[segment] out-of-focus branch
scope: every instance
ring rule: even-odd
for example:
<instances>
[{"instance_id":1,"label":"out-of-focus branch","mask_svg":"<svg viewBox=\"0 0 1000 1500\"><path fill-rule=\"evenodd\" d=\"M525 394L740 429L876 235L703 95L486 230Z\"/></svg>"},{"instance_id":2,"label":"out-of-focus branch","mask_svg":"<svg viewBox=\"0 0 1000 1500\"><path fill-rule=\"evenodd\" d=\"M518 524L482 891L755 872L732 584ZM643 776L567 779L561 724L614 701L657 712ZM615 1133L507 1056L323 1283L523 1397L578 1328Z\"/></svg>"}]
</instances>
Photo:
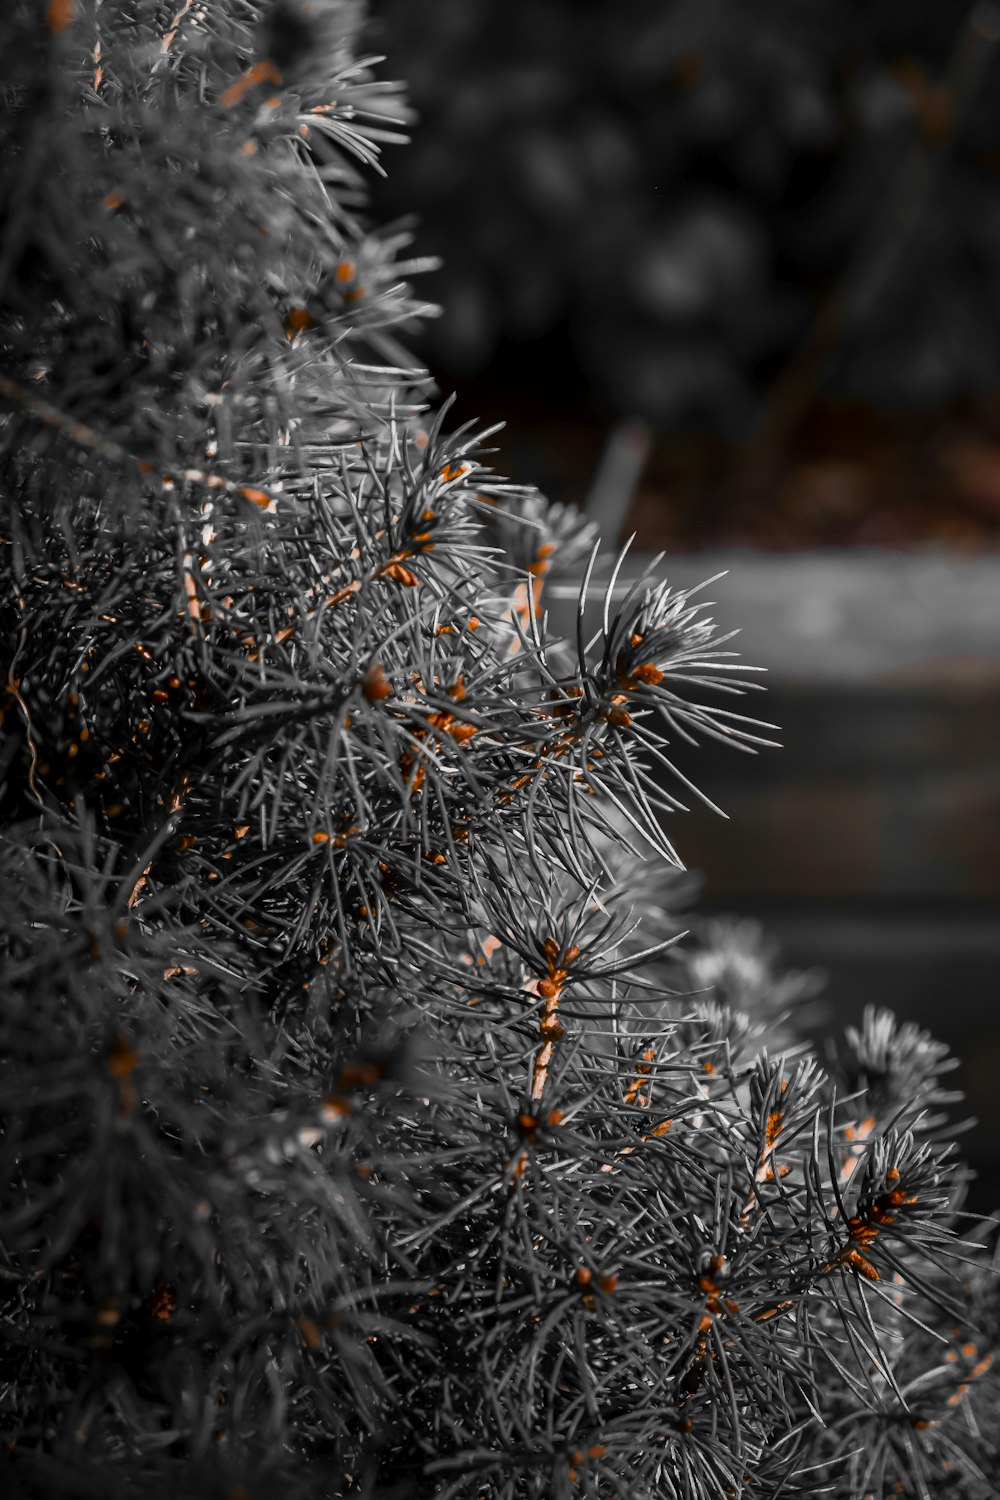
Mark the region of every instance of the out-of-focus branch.
<instances>
[{"instance_id":1,"label":"out-of-focus branch","mask_svg":"<svg viewBox=\"0 0 1000 1500\"><path fill-rule=\"evenodd\" d=\"M76 443L111 461L133 466L142 477L157 476L164 484L191 483L237 496L270 512L276 508L276 499L266 491L241 484L214 473L195 469L163 469L147 459L138 457L116 441L65 413L48 401L0 374L0 396L29 412Z\"/></svg>"},{"instance_id":2,"label":"out-of-focus branch","mask_svg":"<svg viewBox=\"0 0 1000 1500\"><path fill-rule=\"evenodd\" d=\"M585 514L596 524L604 545L613 550L619 547L634 493L650 456L653 440L649 426L636 419L619 422L613 427L609 435L583 507Z\"/></svg>"}]
</instances>

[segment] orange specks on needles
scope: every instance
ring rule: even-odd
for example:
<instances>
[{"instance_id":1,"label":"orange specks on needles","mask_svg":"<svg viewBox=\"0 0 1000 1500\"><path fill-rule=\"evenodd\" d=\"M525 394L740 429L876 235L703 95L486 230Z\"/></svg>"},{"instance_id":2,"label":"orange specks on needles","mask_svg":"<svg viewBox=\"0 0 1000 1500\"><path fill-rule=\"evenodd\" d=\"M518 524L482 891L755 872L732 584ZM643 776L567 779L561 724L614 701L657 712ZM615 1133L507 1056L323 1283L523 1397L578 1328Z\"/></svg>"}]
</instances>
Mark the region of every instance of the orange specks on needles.
<instances>
[{"instance_id":1,"label":"orange specks on needles","mask_svg":"<svg viewBox=\"0 0 1000 1500\"><path fill-rule=\"evenodd\" d=\"M170 1321L176 1309L177 1302L176 1290L171 1283L161 1282L154 1289L149 1298L149 1310L153 1317L162 1322Z\"/></svg>"},{"instance_id":2,"label":"orange specks on needles","mask_svg":"<svg viewBox=\"0 0 1000 1500\"><path fill-rule=\"evenodd\" d=\"M948 1406L957 1406L969 1388L969 1383L978 1378L990 1368L993 1362L993 1357L992 1353L987 1353L969 1372L967 1377L956 1389L948 1399ZM970 1346L975 1354L975 1346L965 1345L963 1349L963 1354Z\"/></svg>"},{"instance_id":3,"label":"orange specks on needles","mask_svg":"<svg viewBox=\"0 0 1000 1500\"><path fill-rule=\"evenodd\" d=\"M848 1249L840 1254L839 1259L870 1281L875 1282L880 1280L879 1272L871 1262L856 1249Z\"/></svg>"},{"instance_id":4,"label":"orange specks on needles","mask_svg":"<svg viewBox=\"0 0 1000 1500\"><path fill-rule=\"evenodd\" d=\"M283 81L282 76L274 62L268 58L251 66L242 76L223 93L221 101L225 107L230 107L242 100L246 93L260 83L270 82L280 86ZM271 103L280 101L267 101Z\"/></svg>"},{"instance_id":5,"label":"orange specks on needles","mask_svg":"<svg viewBox=\"0 0 1000 1500\"><path fill-rule=\"evenodd\" d=\"M242 498L264 510L272 513L276 511L276 502L267 492L252 487L242 486L239 491Z\"/></svg>"},{"instance_id":6,"label":"orange specks on needles","mask_svg":"<svg viewBox=\"0 0 1000 1500\"><path fill-rule=\"evenodd\" d=\"M367 673L362 686L362 691L366 700L373 703L383 701L389 697L393 690L390 682L381 663L373 663Z\"/></svg>"},{"instance_id":7,"label":"orange specks on needles","mask_svg":"<svg viewBox=\"0 0 1000 1500\"><path fill-rule=\"evenodd\" d=\"M651 1070L651 1066L656 1058L656 1049L651 1047L642 1053L640 1062L637 1067L635 1076L626 1089L624 1095L624 1103L629 1104L637 1104L643 1108L648 1101L646 1095L642 1089L643 1081L647 1078Z\"/></svg>"},{"instance_id":8,"label":"orange specks on needles","mask_svg":"<svg viewBox=\"0 0 1000 1500\"><path fill-rule=\"evenodd\" d=\"M288 312L285 322L286 338L291 339L311 326L313 320L307 308L299 306L293 306Z\"/></svg>"},{"instance_id":9,"label":"orange specks on needles","mask_svg":"<svg viewBox=\"0 0 1000 1500\"><path fill-rule=\"evenodd\" d=\"M555 1045L564 1036L564 1029L558 1019L557 1012L562 992L569 977L568 966L579 956L580 948L574 945L567 950L560 960L560 946L554 938L547 938L543 945L548 967L545 975L534 982L534 989L545 1002L539 1022L539 1031L542 1043L535 1057L532 1068L531 1096L535 1101L543 1097Z\"/></svg>"},{"instance_id":10,"label":"orange specks on needles","mask_svg":"<svg viewBox=\"0 0 1000 1500\"><path fill-rule=\"evenodd\" d=\"M301 1318L298 1323L298 1328L304 1342L309 1349L315 1349L319 1347L321 1340L320 1332L315 1322L308 1318Z\"/></svg>"},{"instance_id":11,"label":"orange specks on needles","mask_svg":"<svg viewBox=\"0 0 1000 1500\"><path fill-rule=\"evenodd\" d=\"M538 578L543 577L551 567L551 558L555 551L554 543L545 543L540 546L532 563L528 566L527 571L531 576Z\"/></svg>"},{"instance_id":12,"label":"orange specks on needles","mask_svg":"<svg viewBox=\"0 0 1000 1500\"><path fill-rule=\"evenodd\" d=\"M539 547L532 562L525 570L530 581L518 584L512 603L504 618L512 620L516 618L525 629L533 611L536 615L540 609L542 590L545 578L552 566L552 557L555 551L555 544L547 542ZM520 640L514 639L510 646L510 654L516 654L520 647Z\"/></svg>"},{"instance_id":13,"label":"orange specks on needles","mask_svg":"<svg viewBox=\"0 0 1000 1500\"><path fill-rule=\"evenodd\" d=\"M72 23L75 13L75 0L48 0L45 10L45 21L50 31L57 35L61 33Z\"/></svg>"},{"instance_id":14,"label":"orange specks on needles","mask_svg":"<svg viewBox=\"0 0 1000 1500\"><path fill-rule=\"evenodd\" d=\"M415 573L396 558L392 558L378 568L374 576L378 579L388 579L404 587L416 587L419 583L419 579Z\"/></svg>"},{"instance_id":15,"label":"orange specks on needles","mask_svg":"<svg viewBox=\"0 0 1000 1500\"><path fill-rule=\"evenodd\" d=\"M632 668L630 672L618 672L618 684L625 691L630 691L641 685L654 686L661 684L664 675L662 670L650 661Z\"/></svg>"},{"instance_id":16,"label":"orange specks on needles","mask_svg":"<svg viewBox=\"0 0 1000 1500\"><path fill-rule=\"evenodd\" d=\"M138 1058L138 1054L136 1049L126 1036L119 1034L116 1039L106 1065L107 1074L111 1077L118 1079L127 1079L135 1068Z\"/></svg>"},{"instance_id":17,"label":"orange specks on needles","mask_svg":"<svg viewBox=\"0 0 1000 1500\"><path fill-rule=\"evenodd\" d=\"M581 1466L587 1459L596 1460L604 1457L606 1450L603 1444L598 1443L592 1445L585 1450L581 1448L575 1449L571 1455L571 1463Z\"/></svg>"}]
</instances>

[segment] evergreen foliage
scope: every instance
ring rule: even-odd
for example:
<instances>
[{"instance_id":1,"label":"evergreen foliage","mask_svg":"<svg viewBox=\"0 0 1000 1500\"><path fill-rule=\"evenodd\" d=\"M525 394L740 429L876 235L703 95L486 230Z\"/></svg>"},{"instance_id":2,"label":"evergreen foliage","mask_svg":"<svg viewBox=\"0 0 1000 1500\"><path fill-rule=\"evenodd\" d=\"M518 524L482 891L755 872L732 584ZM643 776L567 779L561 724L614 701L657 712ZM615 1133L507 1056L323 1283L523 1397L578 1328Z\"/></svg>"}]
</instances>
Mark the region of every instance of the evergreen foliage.
<instances>
[{"instance_id":1,"label":"evergreen foliage","mask_svg":"<svg viewBox=\"0 0 1000 1500\"><path fill-rule=\"evenodd\" d=\"M12 1L0 16L4 98L0 256L4 639L0 1229L6 1493L53 1496L558 1497L996 1496L998 1294L982 1246L957 1235L964 1180L943 1109L948 1058L930 1036L879 1011L822 1063L800 1034L809 977L780 975L753 930L707 924L680 941L683 876L662 822L692 792L674 746L709 735L754 750L771 731L728 705L753 685L697 600L649 577L590 606L598 546L579 519L496 477L482 431L453 431L396 337L417 314L402 231L376 232L363 219L365 175L406 114L359 47L364 12L356 0ZM547 624L543 590L558 575L580 580L580 630L563 640Z\"/></svg>"}]
</instances>

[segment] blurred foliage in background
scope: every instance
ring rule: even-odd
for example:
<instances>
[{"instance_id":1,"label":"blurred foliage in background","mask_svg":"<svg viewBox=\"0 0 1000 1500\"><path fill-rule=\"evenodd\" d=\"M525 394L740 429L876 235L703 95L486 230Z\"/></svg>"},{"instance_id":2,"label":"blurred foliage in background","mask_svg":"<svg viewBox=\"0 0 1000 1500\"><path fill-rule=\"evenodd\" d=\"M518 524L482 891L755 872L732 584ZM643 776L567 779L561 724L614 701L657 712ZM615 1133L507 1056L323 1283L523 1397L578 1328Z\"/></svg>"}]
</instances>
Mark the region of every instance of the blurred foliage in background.
<instances>
[{"instance_id":1,"label":"blurred foliage in background","mask_svg":"<svg viewBox=\"0 0 1000 1500\"><path fill-rule=\"evenodd\" d=\"M549 422L560 403L598 426L638 417L673 446L660 459L660 489L721 494L730 532L764 527L763 541L905 541L907 530L950 542L996 542L1000 525L1000 7L952 0L638 0L440 0L430 9L399 0L376 0L373 43L398 60L420 118L410 148L387 153L388 176L376 203L382 217L420 210L419 248L442 257L443 269L424 283L446 312L425 330L422 352L445 387L478 377L506 415L544 391ZM788 453L812 465L783 502ZM886 492L904 494L910 521L886 512ZM934 504L922 504L922 477L933 470ZM741 485L712 467L723 450ZM757 516L760 489L769 489L768 523ZM934 415L936 447L926 450L928 413ZM915 443L919 451L908 467L899 454Z\"/></svg>"}]
</instances>

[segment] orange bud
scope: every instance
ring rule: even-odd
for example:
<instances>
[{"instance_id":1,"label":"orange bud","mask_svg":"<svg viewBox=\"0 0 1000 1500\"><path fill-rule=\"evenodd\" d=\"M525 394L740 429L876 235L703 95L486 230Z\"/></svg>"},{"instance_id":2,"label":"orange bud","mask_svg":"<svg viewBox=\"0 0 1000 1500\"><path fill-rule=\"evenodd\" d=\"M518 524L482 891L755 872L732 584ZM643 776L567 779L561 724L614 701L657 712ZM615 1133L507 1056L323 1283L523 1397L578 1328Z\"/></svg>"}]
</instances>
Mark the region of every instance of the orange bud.
<instances>
[{"instance_id":1,"label":"orange bud","mask_svg":"<svg viewBox=\"0 0 1000 1500\"><path fill-rule=\"evenodd\" d=\"M55 34L59 34L71 24L75 13L75 0L48 0L45 11L45 21L50 30Z\"/></svg>"},{"instance_id":2,"label":"orange bud","mask_svg":"<svg viewBox=\"0 0 1000 1500\"><path fill-rule=\"evenodd\" d=\"M221 95L221 102L226 107L230 107L239 102L250 89L262 82L282 83L282 77L275 63L268 58L253 65L232 85ZM281 99L270 99L266 102L270 105L279 103Z\"/></svg>"},{"instance_id":3,"label":"orange bud","mask_svg":"<svg viewBox=\"0 0 1000 1500\"><path fill-rule=\"evenodd\" d=\"M290 338L310 327L313 321L311 315L305 307L291 307L286 318L285 327L286 333Z\"/></svg>"},{"instance_id":4,"label":"orange bud","mask_svg":"<svg viewBox=\"0 0 1000 1500\"><path fill-rule=\"evenodd\" d=\"M405 587L414 587L418 585L419 579L415 573L398 562L388 562L380 571L379 576L390 579Z\"/></svg>"},{"instance_id":5,"label":"orange bud","mask_svg":"<svg viewBox=\"0 0 1000 1500\"><path fill-rule=\"evenodd\" d=\"M128 1078L134 1069L138 1059L138 1052L128 1038L120 1033L116 1038L113 1048L106 1065L106 1071L110 1077L124 1080Z\"/></svg>"},{"instance_id":6,"label":"orange bud","mask_svg":"<svg viewBox=\"0 0 1000 1500\"><path fill-rule=\"evenodd\" d=\"M274 510L276 507L274 499L264 491L250 487L241 487L239 493L243 498L265 510Z\"/></svg>"},{"instance_id":7,"label":"orange bud","mask_svg":"<svg viewBox=\"0 0 1000 1500\"><path fill-rule=\"evenodd\" d=\"M364 680L362 692L368 702L378 702L383 701L389 697L393 691L391 683L387 677L382 663L373 663L370 668Z\"/></svg>"},{"instance_id":8,"label":"orange bud","mask_svg":"<svg viewBox=\"0 0 1000 1500\"><path fill-rule=\"evenodd\" d=\"M170 1320L176 1308L176 1293L174 1287L169 1283L164 1282L157 1285L149 1299L149 1309L153 1316L159 1320L165 1322Z\"/></svg>"}]
</instances>

